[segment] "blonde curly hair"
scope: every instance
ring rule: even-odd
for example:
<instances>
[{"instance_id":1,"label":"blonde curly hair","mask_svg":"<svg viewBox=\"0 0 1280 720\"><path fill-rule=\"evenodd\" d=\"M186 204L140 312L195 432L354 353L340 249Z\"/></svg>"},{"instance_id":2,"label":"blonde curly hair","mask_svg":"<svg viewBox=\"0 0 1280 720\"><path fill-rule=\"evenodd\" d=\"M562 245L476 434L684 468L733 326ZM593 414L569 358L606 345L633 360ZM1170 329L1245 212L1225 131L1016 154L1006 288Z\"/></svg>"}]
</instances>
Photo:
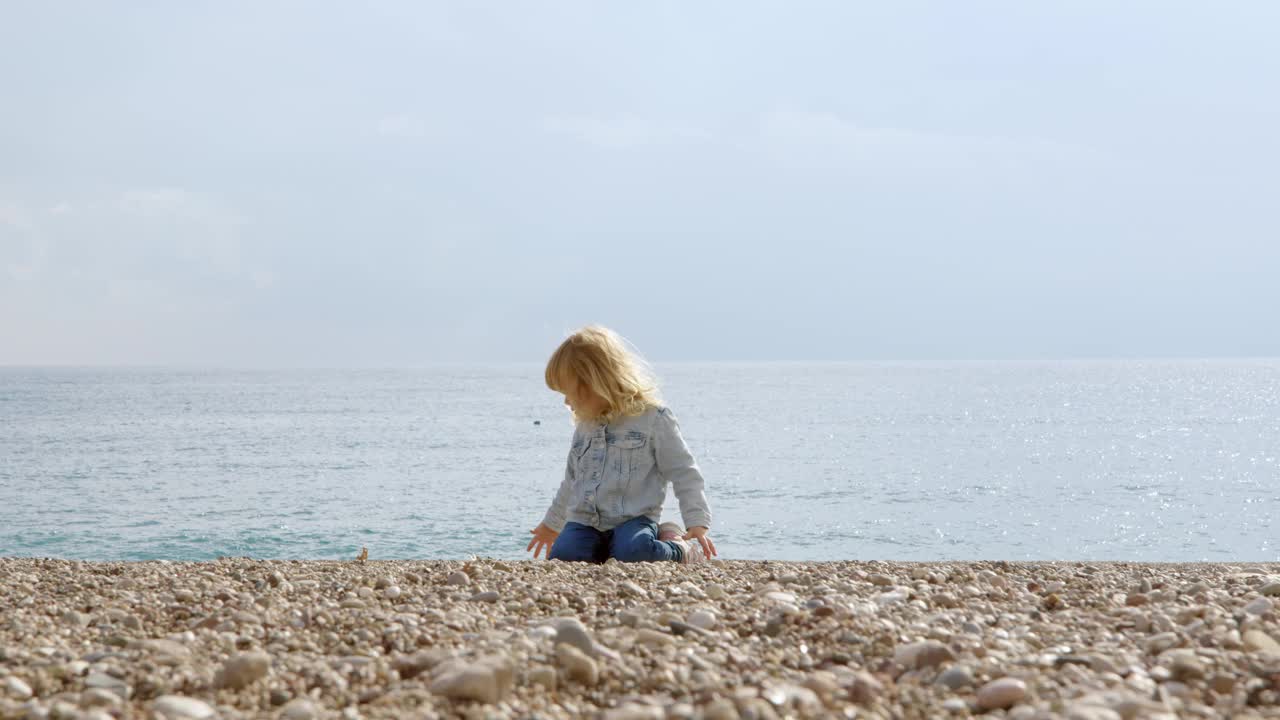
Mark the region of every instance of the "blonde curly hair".
<instances>
[{"instance_id":1,"label":"blonde curly hair","mask_svg":"<svg viewBox=\"0 0 1280 720\"><path fill-rule=\"evenodd\" d=\"M641 415L650 408L661 405L661 399L655 378L648 364L628 342L613 330L597 325L588 325L569 335L553 353L546 366L545 379L547 387L561 393L577 384L584 384L607 402L607 410L598 418L580 418L575 416L575 420L599 420L608 423L620 417Z\"/></svg>"}]
</instances>

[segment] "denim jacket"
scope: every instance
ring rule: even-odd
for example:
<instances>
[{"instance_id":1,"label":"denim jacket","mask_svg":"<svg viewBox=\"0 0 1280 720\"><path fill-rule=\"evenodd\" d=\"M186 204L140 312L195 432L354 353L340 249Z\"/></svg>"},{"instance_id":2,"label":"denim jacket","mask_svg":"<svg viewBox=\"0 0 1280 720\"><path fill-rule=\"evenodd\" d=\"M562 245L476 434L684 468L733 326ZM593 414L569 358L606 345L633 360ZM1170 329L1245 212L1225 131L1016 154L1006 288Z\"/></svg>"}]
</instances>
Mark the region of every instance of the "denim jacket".
<instances>
[{"instance_id":1,"label":"denim jacket","mask_svg":"<svg viewBox=\"0 0 1280 720\"><path fill-rule=\"evenodd\" d=\"M569 520L602 530L609 530L635 517L643 515L658 523L660 519L668 482L673 486L686 527L711 526L711 514L704 491L704 480L680 433L676 419L668 408L655 407L638 416L617 418L613 423L580 423L575 430L563 480L542 522L558 533Z\"/></svg>"}]
</instances>

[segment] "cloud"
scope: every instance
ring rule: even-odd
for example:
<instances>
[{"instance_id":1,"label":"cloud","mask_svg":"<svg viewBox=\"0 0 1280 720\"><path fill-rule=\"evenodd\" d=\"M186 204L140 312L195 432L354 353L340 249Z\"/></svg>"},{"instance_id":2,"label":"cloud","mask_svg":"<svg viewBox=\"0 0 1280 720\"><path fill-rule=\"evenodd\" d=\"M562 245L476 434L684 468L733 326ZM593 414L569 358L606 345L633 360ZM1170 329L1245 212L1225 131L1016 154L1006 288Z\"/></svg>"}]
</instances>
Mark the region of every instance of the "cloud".
<instances>
[{"instance_id":1,"label":"cloud","mask_svg":"<svg viewBox=\"0 0 1280 720\"><path fill-rule=\"evenodd\" d=\"M774 159L782 163L821 167L866 168L892 172L936 170L1001 170L1042 166L1047 162L1057 166L1080 166L1093 164L1106 160L1102 154L1090 148L1035 138L1013 138L994 135L973 135L866 126L828 112L787 109L778 109L762 115L757 125L758 136Z\"/></svg>"},{"instance_id":2,"label":"cloud","mask_svg":"<svg viewBox=\"0 0 1280 720\"><path fill-rule=\"evenodd\" d=\"M36 224L32 215L27 209L15 202L0 203L0 266L9 280L16 282L23 282L33 277L42 260L44 249L36 232Z\"/></svg>"},{"instance_id":3,"label":"cloud","mask_svg":"<svg viewBox=\"0 0 1280 720\"><path fill-rule=\"evenodd\" d=\"M408 139L423 139L428 133L427 123L419 116L407 113L394 113L379 118L375 124L375 133L382 137Z\"/></svg>"},{"instance_id":4,"label":"cloud","mask_svg":"<svg viewBox=\"0 0 1280 720\"><path fill-rule=\"evenodd\" d=\"M24 197L25 202L0 202L0 303L9 308L23 308L21 313L0 314L0 334L10 338L0 362L117 362L135 341L167 353L168 339L195 332L215 322L229 323L252 307L254 295L277 286L276 274L254 254L251 220L213 195L175 187L149 187L83 195L72 200Z\"/></svg>"},{"instance_id":5,"label":"cloud","mask_svg":"<svg viewBox=\"0 0 1280 720\"><path fill-rule=\"evenodd\" d=\"M32 229L32 221L25 209L14 203L9 203L0 204L0 228L8 233L27 232Z\"/></svg>"},{"instance_id":6,"label":"cloud","mask_svg":"<svg viewBox=\"0 0 1280 720\"><path fill-rule=\"evenodd\" d=\"M152 188L150 189L130 189L119 192L115 197L115 205L120 211L131 215L154 218L174 214L190 215L193 209L201 204L198 197L192 193L178 188Z\"/></svg>"},{"instance_id":7,"label":"cloud","mask_svg":"<svg viewBox=\"0 0 1280 720\"><path fill-rule=\"evenodd\" d=\"M553 115L542 118L542 128L546 132L571 138L592 146L609 149L631 149L645 146L707 140L712 138L713 134L701 128L684 125L673 125L632 114L620 114L611 116L589 115Z\"/></svg>"},{"instance_id":8,"label":"cloud","mask_svg":"<svg viewBox=\"0 0 1280 720\"><path fill-rule=\"evenodd\" d=\"M159 257L174 257L189 263L201 264L225 275L251 277L253 270L245 264L242 235L249 222L243 215L229 207L215 196L172 187L121 190L102 211L104 221L128 226L131 231L128 235L138 250Z\"/></svg>"}]
</instances>

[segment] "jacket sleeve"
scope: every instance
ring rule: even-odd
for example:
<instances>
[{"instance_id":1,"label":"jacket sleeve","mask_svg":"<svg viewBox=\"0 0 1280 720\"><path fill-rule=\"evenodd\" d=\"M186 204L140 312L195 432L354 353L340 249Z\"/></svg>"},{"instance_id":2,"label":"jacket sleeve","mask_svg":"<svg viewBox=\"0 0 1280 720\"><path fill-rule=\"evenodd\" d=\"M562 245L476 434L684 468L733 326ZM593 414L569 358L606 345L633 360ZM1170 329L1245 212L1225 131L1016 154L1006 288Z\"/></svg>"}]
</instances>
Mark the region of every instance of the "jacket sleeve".
<instances>
[{"instance_id":1,"label":"jacket sleeve","mask_svg":"<svg viewBox=\"0 0 1280 720\"><path fill-rule=\"evenodd\" d=\"M704 490L704 480L697 465L680 432L678 422L669 409L661 407L657 413L653 435L657 470L672 485L686 528L698 526L710 527L712 517Z\"/></svg>"},{"instance_id":2,"label":"jacket sleeve","mask_svg":"<svg viewBox=\"0 0 1280 720\"><path fill-rule=\"evenodd\" d=\"M557 532L562 530L566 520L571 490L574 480L572 457L572 450L570 450L569 456L566 461L566 467L564 477L550 507L547 511L542 521L546 526Z\"/></svg>"}]
</instances>

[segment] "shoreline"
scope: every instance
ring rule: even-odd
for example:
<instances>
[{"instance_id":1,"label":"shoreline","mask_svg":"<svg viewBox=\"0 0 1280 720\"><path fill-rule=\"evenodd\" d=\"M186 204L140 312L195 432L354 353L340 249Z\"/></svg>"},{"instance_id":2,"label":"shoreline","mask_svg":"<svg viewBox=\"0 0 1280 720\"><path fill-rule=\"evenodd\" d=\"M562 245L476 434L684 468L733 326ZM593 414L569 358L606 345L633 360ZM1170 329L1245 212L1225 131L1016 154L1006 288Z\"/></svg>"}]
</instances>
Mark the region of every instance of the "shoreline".
<instances>
[{"instance_id":1,"label":"shoreline","mask_svg":"<svg viewBox=\"0 0 1280 720\"><path fill-rule=\"evenodd\" d=\"M1076 561L719 561L689 565L610 563L598 566L527 560L344 560L86 561L0 557L0 718L395 718L654 718L995 717L1087 720L1190 717L1280 717L1280 563Z\"/></svg>"}]
</instances>

